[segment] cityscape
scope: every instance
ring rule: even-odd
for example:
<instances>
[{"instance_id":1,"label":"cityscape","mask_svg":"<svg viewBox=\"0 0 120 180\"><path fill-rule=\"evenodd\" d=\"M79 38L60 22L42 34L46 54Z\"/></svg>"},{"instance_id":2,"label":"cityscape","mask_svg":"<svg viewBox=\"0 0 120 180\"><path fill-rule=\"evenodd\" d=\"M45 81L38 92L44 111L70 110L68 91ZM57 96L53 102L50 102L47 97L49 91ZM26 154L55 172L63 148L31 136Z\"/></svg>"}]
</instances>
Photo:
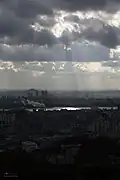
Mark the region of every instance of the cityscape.
<instances>
[{"instance_id":1,"label":"cityscape","mask_svg":"<svg viewBox=\"0 0 120 180\"><path fill-rule=\"evenodd\" d=\"M28 179L77 180L104 180L102 179L116 180L120 180L120 0L0 0L0 180L5 179L13 179L18 180Z\"/></svg>"},{"instance_id":2,"label":"cityscape","mask_svg":"<svg viewBox=\"0 0 120 180\"><path fill-rule=\"evenodd\" d=\"M119 136L120 132L120 122L118 118L120 114L119 109L115 109L111 110L103 109L90 110L90 109L73 110L69 110L65 109L57 110L46 109L46 106L38 106L37 108L33 106L33 111L31 111L32 107L29 108L25 106L16 109L2 110L0 112L0 129L6 129L5 133L7 133L7 128L9 129L8 133L12 133L11 134L15 132L19 134L19 132L25 132L29 135L29 134L33 133L34 135L38 133L41 137L42 136L47 133L51 132L52 134L56 134L62 132L66 132L72 133L74 129L74 132L80 133L80 132L83 128L87 132L92 132L97 135L109 135L111 134ZM89 121L88 116L92 117ZM12 131L9 130L11 129Z\"/></svg>"}]
</instances>

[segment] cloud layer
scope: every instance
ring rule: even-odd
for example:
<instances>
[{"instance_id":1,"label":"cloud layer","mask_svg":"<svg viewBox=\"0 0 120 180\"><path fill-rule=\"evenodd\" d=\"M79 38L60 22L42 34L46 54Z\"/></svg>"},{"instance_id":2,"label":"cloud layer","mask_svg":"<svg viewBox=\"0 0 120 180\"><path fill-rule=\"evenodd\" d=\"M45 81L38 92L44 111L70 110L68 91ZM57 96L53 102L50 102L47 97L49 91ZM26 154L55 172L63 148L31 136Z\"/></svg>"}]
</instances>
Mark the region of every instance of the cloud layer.
<instances>
[{"instance_id":1,"label":"cloud layer","mask_svg":"<svg viewBox=\"0 0 120 180\"><path fill-rule=\"evenodd\" d=\"M91 10L89 9L96 10L106 10L106 11L108 10L108 6L109 6L109 10L110 12L110 7L114 5L116 8L116 4L120 5L119 4L119 0L111 0L113 1L104 0L98 1L100 0L83 0L85 1L79 0L62 0L61 7L62 8L70 11L81 10ZM115 9L113 6L111 10L113 13L113 9L114 11Z\"/></svg>"},{"instance_id":2,"label":"cloud layer","mask_svg":"<svg viewBox=\"0 0 120 180\"><path fill-rule=\"evenodd\" d=\"M34 17L38 14L52 14L54 9L59 9L71 11L82 10L91 10L89 9L96 10L108 10L108 6L110 11L110 7L112 7L111 10L113 13L112 8L113 10L117 3L118 6L120 4L119 0L110 0L112 1L104 0L100 0L102 1L96 0L83 0L85 1L79 0L43 0L45 1L39 0L30 0L32 1L26 0L10 0L12 1L6 0L2 0L1 2L3 6L4 6L14 11L18 16L25 17L29 18Z\"/></svg>"},{"instance_id":3,"label":"cloud layer","mask_svg":"<svg viewBox=\"0 0 120 180\"><path fill-rule=\"evenodd\" d=\"M118 15L120 4L119 0L111 0L113 1L103 0L100 1L96 0L73 0L43 0L2 0L0 3L0 59L5 60L23 61L40 60L48 61L53 60L66 60L64 46L70 46L73 54L68 56L73 60L86 61L109 60L109 50L117 48L120 44L120 30L119 25L115 25L115 20L118 22L119 20L119 13ZM90 44L95 42L97 43L96 48ZM110 19L112 19L114 23L110 23ZM77 44L73 46L72 43ZM75 46L77 50L77 52L74 47ZM117 16L117 21L115 18ZM81 47L81 42L83 44Z\"/></svg>"},{"instance_id":4,"label":"cloud layer","mask_svg":"<svg viewBox=\"0 0 120 180\"><path fill-rule=\"evenodd\" d=\"M108 1L104 0L99 1L93 0L90 1L86 0L84 1L80 0L55 0L48 0L50 1L44 0L45 1L39 0L3 0L5 1L1 1L0 16L0 36L2 40L2 42L5 41L5 43L10 44L30 44L28 43L34 44L45 45L43 44L52 45L56 43L60 43L61 39L57 39L48 27L54 26L57 23L55 17L57 10L66 10L69 12L73 11L74 12L77 10L103 10L107 12L107 8L105 8L111 6L114 10L114 6L109 3ZM107 27L108 34L103 32L106 31L106 27L103 27L103 29L95 34L95 37L93 37L94 30L89 30L91 29L87 28L87 23L86 25L87 31L89 31L89 36L88 38L95 40L97 39L99 42L99 38L105 39L109 39L109 36L113 36L113 38L110 43L113 44L110 46L114 47L118 44L119 44L116 39L117 35L112 28L114 27ZM72 21L81 28L82 25L85 25L85 20L88 21L86 18L83 22L80 20L78 16L74 16L70 15L70 16L65 17L65 19L63 20ZM40 28L41 26L42 30L42 31L37 32L30 26L35 23L37 22L39 26ZM115 0L110 2L114 4L119 8L119 0ZM84 31L82 35L79 31L79 33L77 33L77 38L82 38L80 37L86 33ZM40 16L43 15L47 17L46 19L41 19ZM100 42L102 43L106 46L110 47L109 46L106 42ZM94 19L90 19L90 21L95 21ZM74 30L70 33L74 34ZM8 37L8 40L5 39L5 37ZM94 25L96 24L95 22Z\"/></svg>"}]
</instances>

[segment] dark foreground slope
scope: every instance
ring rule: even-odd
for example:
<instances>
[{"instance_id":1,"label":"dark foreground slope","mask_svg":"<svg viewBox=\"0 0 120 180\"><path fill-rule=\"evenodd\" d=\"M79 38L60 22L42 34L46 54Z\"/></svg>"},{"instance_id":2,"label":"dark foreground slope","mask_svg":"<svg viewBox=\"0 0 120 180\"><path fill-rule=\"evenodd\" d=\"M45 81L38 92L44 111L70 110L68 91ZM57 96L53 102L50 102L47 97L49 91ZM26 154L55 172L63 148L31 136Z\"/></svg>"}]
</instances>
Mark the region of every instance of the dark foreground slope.
<instances>
[{"instance_id":1,"label":"dark foreground slope","mask_svg":"<svg viewBox=\"0 0 120 180\"><path fill-rule=\"evenodd\" d=\"M96 138L94 139L89 139L82 142L82 146L81 147L76 155L74 163L72 164L67 163L61 164L60 165L58 161L56 164L50 163L48 156L48 154L54 154L56 153L55 149L57 149L55 147L50 149L50 148L39 151L39 156L40 157L40 155L45 157L47 158L39 158L40 159L34 157L36 157L35 152L29 153L24 152L19 149L15 150L12 152L8 151L0 153L0 173L1 177L3 177L5 172L16 174L18 175L19 179L27 178L28 177L33 179L44 178L60 178L67 179L65 178L74 179L104 179L102 178L116 179L120 178L120 163L118 159L119 159L120 155L120 149L118 141L116 139L100 138ZM57 150L58 155L60 152L60 148L59 151Z\"/></svg>"}]
</instances>

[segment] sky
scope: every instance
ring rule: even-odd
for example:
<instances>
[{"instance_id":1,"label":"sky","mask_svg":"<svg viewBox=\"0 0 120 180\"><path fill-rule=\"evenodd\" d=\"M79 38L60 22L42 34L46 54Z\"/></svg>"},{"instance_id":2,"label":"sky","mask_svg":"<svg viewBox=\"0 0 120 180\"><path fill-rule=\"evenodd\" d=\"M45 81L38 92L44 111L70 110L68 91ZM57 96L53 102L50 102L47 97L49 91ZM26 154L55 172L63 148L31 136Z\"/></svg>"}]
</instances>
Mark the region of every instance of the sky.
<instances>
[{"instance_id":1,"label":"sky","mask_svg":"<svg viewBox=\"0 0 120 180\"><path fill-rule=\"evenodd\" d=\"M0 89L27 89L31 88L53 90L120 90L120 17L120 0L49 0L0 0Z\"/></svg>"}]
</instances>

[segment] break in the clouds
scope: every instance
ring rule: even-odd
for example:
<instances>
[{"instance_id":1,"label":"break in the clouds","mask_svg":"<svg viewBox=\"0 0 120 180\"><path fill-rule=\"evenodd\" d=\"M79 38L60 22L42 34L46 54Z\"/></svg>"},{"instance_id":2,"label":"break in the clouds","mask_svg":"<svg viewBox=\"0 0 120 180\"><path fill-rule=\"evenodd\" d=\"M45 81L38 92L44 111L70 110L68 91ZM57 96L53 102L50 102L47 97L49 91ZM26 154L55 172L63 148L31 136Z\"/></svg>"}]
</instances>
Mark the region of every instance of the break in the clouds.
<instances>
[{"instance_id":1,"label":"break in the clouds","mask_svg":"<svg viewBox=\"0 0 120 180\"><path fill-rule=\"evenodd\" d=\"M119 9L119 0L110 1L104 0L100 1L90 0L92 1L84 0L86 1L78 0L48 0L50 1L44 0L45 1L39 0L2 0L0 8L0 38L1 38L0 42L4 44L15 45L37 45L42 46L46 45L48 46L52 46L63 43L64 44L71 43L74 41L84 40L87 39L91 41L96 41L108 48L116 48L116 46L120 44L119 35L120 34L119 29L116 32L114 25L110 25L107 20L106 16L110 17L110 13L116 13ZM90 10L95 10L96 14L90 17ZM102 20L100 15L99 17L97 14L98 11L103 11ZM79 11L83 13L81 14L72 15ZM104 15L106 19L105 22Z\"/></svg>"},{"instance_id":2,"label":"break in the clouds","mask_svg":"<svg viewBox=\"0 0 120 180\"><path fill-rule=\"evenodd\" d=\"M44 0L45 1L39 0L2 0L0 8L0 31L1 43L13 45L26 44L36 44L41 46L44 45L52 46L56 44L65 43L62 39L65 39L64 32L65 31L69 33L67 34L69 43L76 41L83 38L85 39L89 39L92 41L97 41L105 46L109 48L115 48L120 43L118 37L120 32L114 30L114 26L109 26L108 22L104 21L107 15L105 13L109 16L110 12L108 14L108 8L113 13L112 9L115 9L114 14L119 8L119 0L110 1L104 0L100 1L90 0L92 1L84 0L86 1L78 0L48 0L50 1ZM98 17L97 12L101 10L104 12L103 18L101 21L101 16ZM93 14L90 19L89 12L91 10L95 10L96 14L97 15ZM80 18L80 14L73 15L72 13L79 12L83 12ZM102 24L103 26L98 30L98 24ZM98 31L96 33L95 30L97 27ZM90 28L90 23L92 24ZM92 25L94 23L94 28ZM85 15L88 14L88 17ZM118 9L114 8L117 7Z\"/></svg>"}]
</instances>

